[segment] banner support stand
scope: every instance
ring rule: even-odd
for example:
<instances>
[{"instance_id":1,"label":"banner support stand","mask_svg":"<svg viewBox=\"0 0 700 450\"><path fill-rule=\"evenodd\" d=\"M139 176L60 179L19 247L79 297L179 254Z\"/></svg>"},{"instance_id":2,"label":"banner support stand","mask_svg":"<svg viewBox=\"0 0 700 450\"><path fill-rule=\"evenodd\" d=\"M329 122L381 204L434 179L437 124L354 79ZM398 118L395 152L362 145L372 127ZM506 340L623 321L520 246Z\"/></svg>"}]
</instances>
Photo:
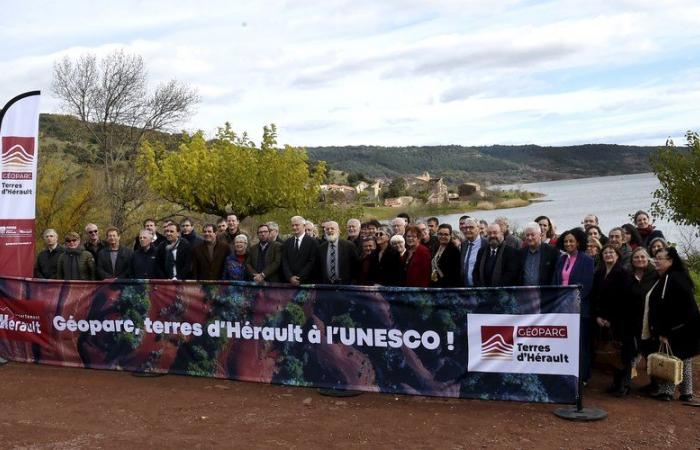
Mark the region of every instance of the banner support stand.
<instances>
[{"instance_id":1,"label":"banner support stand","mask_svg":"<svg viewBox=\"0 0 700 450\"><path fill-rule=\"evenodd\" d=\"M583 356L584 342L581 338L583 327L589 325L582 320L579 332L579 373L577 378L578 386L576 398L576 403L575 407L562 407L554 410L553 414L562 419L573 421L585 422L596 421L606 418L608 414L605 410L598 408L587 408L583 406L583 395L584 383L582 378L583 364Z\"/></svg>"}]
</instances>

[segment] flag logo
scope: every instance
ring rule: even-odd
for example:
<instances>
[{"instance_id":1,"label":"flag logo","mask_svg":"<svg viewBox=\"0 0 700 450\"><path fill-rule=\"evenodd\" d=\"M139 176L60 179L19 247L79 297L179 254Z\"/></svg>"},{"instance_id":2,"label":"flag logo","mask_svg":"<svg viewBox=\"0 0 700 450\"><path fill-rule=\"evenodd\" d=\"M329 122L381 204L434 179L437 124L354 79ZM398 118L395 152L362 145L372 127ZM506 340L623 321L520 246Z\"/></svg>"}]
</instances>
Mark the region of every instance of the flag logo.
<instances>
[{"instance_id":1,"label":"flag logo","mask_svg":"<svg viewBox=\"0 0 700 450\"><path fill-rule=\"evenodd\" d=\"M481 351L482 359L510 360L513 358L514 336L514 326L481 326Z\"/></svg>"},{"instance_id":2,"label":"flag logo","mask_svg":"<svg viewBox=\"0 0 700 450\"><path fill-rule=\"evenodd\" d=\"M2 179L31 180L34 164L35 152L34 137L24 137L8 136L2 138L2 153L0 158L2 169Z\"/></svg>"}]
</instances>

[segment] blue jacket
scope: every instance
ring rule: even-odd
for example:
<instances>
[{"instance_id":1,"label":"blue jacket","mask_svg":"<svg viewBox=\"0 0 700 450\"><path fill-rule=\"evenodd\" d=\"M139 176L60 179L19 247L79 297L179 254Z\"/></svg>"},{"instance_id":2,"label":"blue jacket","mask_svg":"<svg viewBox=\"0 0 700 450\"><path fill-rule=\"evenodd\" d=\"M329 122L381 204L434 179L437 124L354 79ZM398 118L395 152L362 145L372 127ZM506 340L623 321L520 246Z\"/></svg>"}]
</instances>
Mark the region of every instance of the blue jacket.
<instances>
[{"instance_id":1,"label":"blue jacket","mask_svg":"<svg viewBox=\"0 0 700 450\"><path fill-rule=\"evenodd\" d=\"M594 263L593 259L579 250L576 261L569 276L569 285L582 285L581 292L581 316L586 317L590 317L590 305L589 298L592 288L594 273ZM562 255L557 262L555 269L553 285L562 285L562 277L561 275L564 265L568 259L566 255Z\"/></svg>"}]
</instances>

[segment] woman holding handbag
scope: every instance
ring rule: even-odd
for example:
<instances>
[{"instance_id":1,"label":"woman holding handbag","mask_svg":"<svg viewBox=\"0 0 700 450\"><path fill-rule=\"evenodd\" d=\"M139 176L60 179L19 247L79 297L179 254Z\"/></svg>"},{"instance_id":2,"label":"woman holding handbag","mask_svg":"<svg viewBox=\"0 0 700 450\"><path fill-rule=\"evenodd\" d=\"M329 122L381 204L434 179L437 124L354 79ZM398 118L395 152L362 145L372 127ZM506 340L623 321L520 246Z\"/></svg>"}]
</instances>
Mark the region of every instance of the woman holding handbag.
<instances>
[{"instance_id":1,"label":"woman holding handbag","mask_svg":"<svg viewBox=\"0 0 700 450\"><path fill-rule=\"evenodd\" d=\"M622 344L617 355L618 361L615 369L613 383L607 392L619 397L626 396L630 392L632 363L638 351L634 330L634 324L636 323L631 293L632 282L630 274L623 269L621 262L621 256L618 249L609 244L604 246L601 253L603 263L594 275L593 287L591 296L593 313L597 324L602 330L610 329L614 340Z\"/></svg>"},{"instance_id":2,"label":"woman holding handbag","mask_svg":"<svg viewBox=\"0 0 700 450\"><path fill-rule=\"evenodd\" d=\"M683 379L679 386L681 401L691 401L693 397L692 376L692 358L700 353L700 312L694 298L695 287L684 264L675 248L671 247L657 252L654 264L659 275L659 280L649 294L649 330L652 335L657 336L661 343L669 345L672 353L683 361ZM663 401L672 401L675 390L675 384L668 382L660 382L658 391L654 397Z\"/></svg>"}]
</instances>

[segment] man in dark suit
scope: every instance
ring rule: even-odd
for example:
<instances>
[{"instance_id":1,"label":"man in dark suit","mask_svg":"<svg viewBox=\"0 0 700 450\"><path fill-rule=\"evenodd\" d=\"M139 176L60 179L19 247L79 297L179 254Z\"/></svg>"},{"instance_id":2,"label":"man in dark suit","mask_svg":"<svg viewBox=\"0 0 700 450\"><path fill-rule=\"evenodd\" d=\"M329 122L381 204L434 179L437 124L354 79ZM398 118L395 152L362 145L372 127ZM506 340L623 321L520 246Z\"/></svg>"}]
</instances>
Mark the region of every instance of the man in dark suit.
<instances>
[{"instance_id":1,"label":"man in dark suit","mask_svg":"<svg viewBox=\"0 0 700 450\"><path fill-rule=\"evenodd\" d=\"M257 234L259 242L251 247L246 262L246 271L249 277L254 281L259 284L266 282L281 282L280 269L282 261L282 249L283 245L272 239L268 224L262 224L258 226Z\"/></svg>"},{"instance_id":2,"label":"man in dark suit","mask_svg":"<svg viewBox=\"0 0 700 450\"><path fill-rule=\"evenodd\" d=\"M302 284L310 283L313 279L318 249L318 241L313 237L306 234L304 227L306 221L301 216L295 216L291 218L292 236L285 243L283 249L282 262L282 266L284 281L288 282L295 286Z\"/></svg>"},{"instance_id":3,"label":"man in dark suit","mask_svg":"<svg viewBox=\"0 0 700 450\"><path fill-rule=\"evenodd\" d=\"M143 221L143 225L144 229L151 231L153 235L153 239L151 245L157 249L166 242L165 236L157 231L157 226L156 221L150 218ZM139 234L135 238L133 248L134 251L141 247L139 240Z\"/></svg>"},{"instance_id":4,"label":"man in dark suit","mask_svg":"<svg viewBox=\"0 0 700 450\"><path fill-rule=\"evenodd\" d=\"M525 286L536 286L551 285L553 281L556 264L559 258L560 253L558 249L548 244L542 242L542 234L541 229L535 221L527 224L524 230L524 240L527 247L520 249L520 263L521 271L519 283Z\"/></svg>"},{"instance_id":5,"label":"man in dark suit","mask_svg":"<svg viewBox=\"0 0 700 450\"><path fill-rule=\"evenodd\" d=\"M465 238L461 246L461 279L464 286L469 287L474 286L474 278L473 276L477 261L477 256L480 249L488 246L487 240L481 237L479 232L480 230L478 221L468 216L462 216L459 221L459 225L460 231L464 234Z\"/></svg>"},{"instance_id":6,"label":"man in dark suit","mask_svg":"<svg viewBox=\"0 0 700 450\"><path fill-rule=\"evenodd\" d=\"M164 278L169 279L185 280L191 278L191 248L187 240L180 237L180 229L179 224L174 223L170 223L164 227L165 238L167 242L163 243L158 250L158 259Z\"/></svg>"},{"instance_id":7,"label":"man in dark suit","mask_svg":"<svg viewBox=\"0 0 700 450\"><path fill-rule=\"evenodd\" d=\"M511 286L517 285L520 272L518 250L505 244L503 232L499 224L494 223L487 226L488 243L488 247L483 247L479 250L473 276L475 285L488 287Z\"/></svg>"},{"instance_id":8,"label":"man in dark suit","mask_svg":"<svg viewBox=\"0 0 700 450\"><path fill-rule=\"evenodd\" d=\"M349 240L341 239L339 236L340 232L338 223L334 221L327 221L324 226L325 232L325 241L319 246L319 252L317 257L319 270L319 275L318 279L325 284L340 284L349 285L353 283L356 277L357 270L359 263L359 256L356 245Z\"/></svg>"},{"instance_id":9,"label":"man in dark suit","mask_svg":"<svg viewBox=\"0 0 700 450\"><path fill-rule=\"evenodd\" d=\"M111 227L106 230L107 241L107 246L99 250L96 262L96 273L99 280L115 278L131 278L131 260L133 256L133 251L120 245L120 236L119 231L116 227Z\"/></svg>"},{"instance_id":10,"label":"man in dark suit","mask_svg":"<svg viewBox=\"0 0 700 450\"><path fill-rule=\"evenodd\" d=\"M226 258L230 252L230 247L225 243L217 240L216 228L214 224L209 223L203 226L203 242L195 246L192 250L192 278L199 280L217 280L221 279Z\"/></svg>"}]
</instances>

